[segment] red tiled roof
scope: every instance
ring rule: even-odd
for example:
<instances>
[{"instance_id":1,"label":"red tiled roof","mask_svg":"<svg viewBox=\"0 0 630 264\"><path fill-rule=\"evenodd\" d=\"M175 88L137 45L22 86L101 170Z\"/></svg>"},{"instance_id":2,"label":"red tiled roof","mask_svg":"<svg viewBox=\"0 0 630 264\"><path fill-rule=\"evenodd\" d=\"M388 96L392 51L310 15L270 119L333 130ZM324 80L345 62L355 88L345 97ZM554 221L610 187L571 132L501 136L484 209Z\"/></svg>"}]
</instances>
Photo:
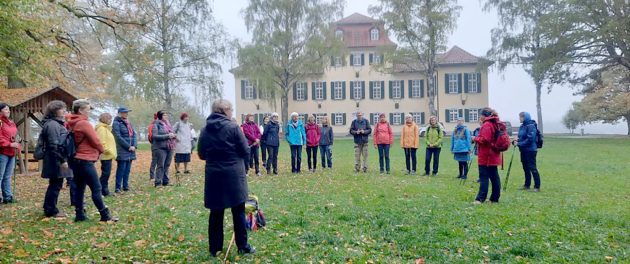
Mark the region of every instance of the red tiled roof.
<instances>
[{"instance_id":1,"label":"red tiled roof","mask_svg":"<svg viewBox=\"0 0 630 264\"><path fill-rule=\"evenodd\" d=\"M373 24L378 22L378 21L372 18L359 13L355 13L338 21L334 24L341 25L364 24Z\"/></svg>"},{"instance_id":2,"label":"red tiled roof","mask_svg":"<svg viewBox=\"0 0 630 264\"><path fill-rule=\"evenodd\" d=\"M343 33L343 40L347 48L363 48L368 47L389 46L396 45L390 40L386 31L383 26L379 21L364 15L357 13L355 13L334 23L336 26L336 30L341 30ZM376 40L372 40L370 31L375 28L379 30L379 38Z\"/></svg>"},{"instance_id":3,"label":"red tiled roof","mask_svg":"<svg viewBox=\"0 0 630 264\"><path fill-rule=\"evenodd\" d=\"M481 59L471 54L457 46L453 46L450 50L445 53L438 56L437 60L439 65L458 64L477 64Z\"/></svg>"}]
</instances>

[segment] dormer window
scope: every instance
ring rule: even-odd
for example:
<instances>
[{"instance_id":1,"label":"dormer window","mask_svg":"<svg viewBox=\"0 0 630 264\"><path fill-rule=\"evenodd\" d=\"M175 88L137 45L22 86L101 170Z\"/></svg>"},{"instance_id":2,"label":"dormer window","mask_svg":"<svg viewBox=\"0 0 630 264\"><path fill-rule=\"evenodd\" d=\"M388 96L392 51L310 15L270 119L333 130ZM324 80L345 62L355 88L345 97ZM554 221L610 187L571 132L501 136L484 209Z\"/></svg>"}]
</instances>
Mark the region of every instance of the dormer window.
<instances>
[{"instance_id":1,"label":"dormer window","mask_svg":"<svg viewBox=\"0 0 630 264\"><path fill-rule=\"evenodd\" d=\"M370 33L371 39L372 41L379 40L379 30L376 28L372 28L374 29L371 29Z\"/></svg>"},{"instance_id":2,"label":"dormer window","mask_svg":"<svg viewBox=\"0 0 630 264\"><path fill-rule=\"evenodd\" d=\"M337 29L335 33L335 36L340 39L343 39L343 35L344 33L341 29Z\"/></svg>"}]
</instances>

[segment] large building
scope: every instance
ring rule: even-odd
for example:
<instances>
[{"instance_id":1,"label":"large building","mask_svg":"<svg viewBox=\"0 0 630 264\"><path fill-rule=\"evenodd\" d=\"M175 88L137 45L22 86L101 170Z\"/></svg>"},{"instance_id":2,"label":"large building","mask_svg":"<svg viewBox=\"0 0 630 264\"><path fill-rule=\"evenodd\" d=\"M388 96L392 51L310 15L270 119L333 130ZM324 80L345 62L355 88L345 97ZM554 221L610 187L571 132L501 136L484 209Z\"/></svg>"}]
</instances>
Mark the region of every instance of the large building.
<instances>
[{"instance_id":1,"label":"large building","mask_svg":"<svg viewBox=\"0 0 630 264\"><path fill-rule=\"evenodd\" d=\"M362 111L372 124L377 121L379 113L386 113L395 133L401 132L405 114L411 113L419 127L427 124L429 117L429 103L427 95L428 78L424 74L421 67L406 64L396 66L391 73L376 70L373 65L383 63L383 56L378 53L380 47L386 45L395 45L389 38L381 24L369 17L356 13L335 23L337 36L342 38L350 54L344 58L338 57L331 58L330 65L319 75L296 83L289 93L289 113L296 112L303 116L313 114L319 119L324 116L328 116L336 134L347 134L351 123L357 111ZM488 105L488 88L487 67L481 67L482 60L455 45L445 53L439 55L437 59L437 86L436 105L439 120L443 123L447 130L453 129L458 118L463 116L470 127L476 127L479 116L479 109ZM236 74L236 107L242 121L246 113L254 113L258 122L262 121L262 117L272 112L281 112L279 97L274 105L260 98L260 93L255 89L254 83Z\"/></svg>"}]
</instances>

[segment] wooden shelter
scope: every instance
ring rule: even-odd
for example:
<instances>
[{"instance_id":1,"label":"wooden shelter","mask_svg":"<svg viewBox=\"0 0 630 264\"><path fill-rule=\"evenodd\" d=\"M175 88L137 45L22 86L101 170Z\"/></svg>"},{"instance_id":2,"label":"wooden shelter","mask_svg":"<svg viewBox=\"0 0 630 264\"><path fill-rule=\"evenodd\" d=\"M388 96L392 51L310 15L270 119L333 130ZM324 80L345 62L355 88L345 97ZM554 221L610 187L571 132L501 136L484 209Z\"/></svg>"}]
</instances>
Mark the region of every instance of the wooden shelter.
<instances>
[{"instance_id":1,"label":"wooden shelter","mask_svg":"<svg viewBox=\"0 0 630 264\"><path fill-rule=\"evenodd\" d=\"M60 100L66 103L70 107L73 101L77 99L74 95L59 87L47 88L49 89L39 88L20 88L12 89L0 88L0 101L8 104L11 110L13 119L18 127L18 134L23 141L23 150L18 157L20 173L28 173L28 155L33 151L29 151L29 143L36 143L31 141L31 121L33 121L42 127L42 122L43 112L47 104L54 100Z\"/></svg>"}]
</instances>

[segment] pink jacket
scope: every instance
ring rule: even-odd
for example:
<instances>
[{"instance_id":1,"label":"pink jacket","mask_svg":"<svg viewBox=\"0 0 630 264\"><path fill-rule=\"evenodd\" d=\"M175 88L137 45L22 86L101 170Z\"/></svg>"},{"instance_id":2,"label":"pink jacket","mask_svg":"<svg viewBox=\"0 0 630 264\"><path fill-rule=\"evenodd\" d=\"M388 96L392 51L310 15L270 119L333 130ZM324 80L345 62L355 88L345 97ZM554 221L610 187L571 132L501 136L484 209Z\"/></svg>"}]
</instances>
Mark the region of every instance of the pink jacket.
<instances>
[{"instance_id":1,"label":"pink jacket","mask_svg":"<svg viewBox=\"0 0 630 264\"><path fill-rule=\"evenodd\" d=\"M393 133L391 127L388 122L380 122L375 126L374 133L374 145L382 145L380 144L392 145L393 143Z\"/></svg>"},{"instance_id":2,"label":"pink jacket","mask_svg":"<svg viewBox=\"0 0 630 264\"><path fill-rule=\"evenodd\" d=\"M254 122L246 122L241 125L241 127L248 142L248 146L252 146L256 141L261 139L261 134L259 126Z\"/></svg>"},{"instance_id":3,"label":"pink jacket","mask_svg":"<svg viewBox=\"0 0 630 264\"><path fill-rule=\"evenodd\" d=\"M319 126L315 123L307 123L305 130L306 130L307 142L307 146L310 147L314 147L319 145L321 134Z\"/></svg>"}]
</instances>

